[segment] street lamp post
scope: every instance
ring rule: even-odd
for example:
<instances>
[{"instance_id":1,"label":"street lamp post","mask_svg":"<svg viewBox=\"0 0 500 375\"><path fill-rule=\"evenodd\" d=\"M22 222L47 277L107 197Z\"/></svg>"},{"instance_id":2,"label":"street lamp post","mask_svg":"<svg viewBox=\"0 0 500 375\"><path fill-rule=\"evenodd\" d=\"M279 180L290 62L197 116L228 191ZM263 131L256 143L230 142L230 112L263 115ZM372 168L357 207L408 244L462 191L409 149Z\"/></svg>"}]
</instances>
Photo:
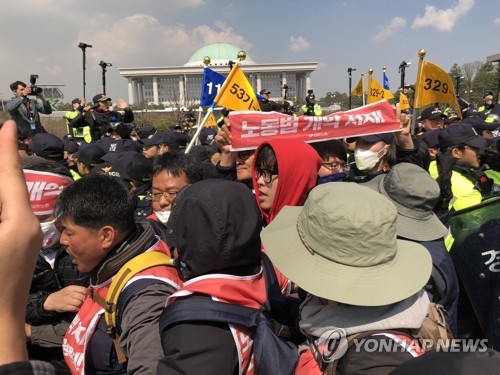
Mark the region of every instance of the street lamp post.
<instances>
[{"instance_id":1,"label":"street lamp post","mask_svg":"<svg viewBox=\"0 0 500 375\"><path fill-rule=\"evenodd\" d=\"M403 61L399 66L398 74L399 72L401 77L400 88L403 89L405 82L405 69L411 65L411 62L409 62Z\"/></svg>"},{"instance_id":2,"label":"street lamp post","mask_svg":"<svg viewBox=\"0 0 500 375\"><path fill-rule=\"evenodd\" d=\"M352 71L356 71L356 69L351 67L350 66L347 70L349 77L349 109L352 109ZM364 96L364 93L363 94Z\"/></svg>"},{"instance_id":3,"label":"street lamp post","mask_svg":"<svg viewBox=\"0 0 500 375\"><path fill-rule=\"evenodd\" d=\"M460 80L464 78L463 76L455 76L456 82L456 95L458 96L460 95L459 90L460 92Z\"/></svg>"},{"instance_id":4,"label":"street lamp post","mask_svg":"<svg viewBox=\"0 0 500 375\"><path fill-rule=\"evenodd\" d=\"M85 91L86 81L85 81L86 61L86 48L92 48L92 45L86 44L87 43L80 42L78 45L78 47L82 50L83 56L83 98L86 98Z\"/></svg>"},{"instance_id":5,"label":"street lamp post","mask_svg":"<svg viewBox=\"0 0 500 375\"><path fill-rule=\"evenodd\" d=\"M102 71L102 80L103 90L103 94L106 95L106 79L105 74L107 70L105 69L109 66L113 66L112 65L111 63L107 63L101 60L99 64L100 67L101 65Z\"/></svg>"}]
</instances>

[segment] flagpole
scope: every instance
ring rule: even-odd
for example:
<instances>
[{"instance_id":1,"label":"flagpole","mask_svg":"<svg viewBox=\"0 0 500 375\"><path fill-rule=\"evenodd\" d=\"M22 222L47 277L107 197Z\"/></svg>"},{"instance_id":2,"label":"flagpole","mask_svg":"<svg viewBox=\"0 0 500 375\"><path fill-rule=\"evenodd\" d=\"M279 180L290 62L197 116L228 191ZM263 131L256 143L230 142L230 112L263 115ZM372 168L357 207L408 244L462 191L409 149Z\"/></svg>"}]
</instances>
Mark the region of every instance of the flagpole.
<instances>
[{"instance_id":1,"label":"flagpole","mask_svg":"<svg viewBox=\"0 0 500 375\"><path fill-rule=\"evenodd\" d=\"M372 87L372 81L373 69L371 68L369 68L368 73L368 91L369 93ZM369 94L367 94L367 96L371 95ZM368 100L368 98L367 97L367 102Z\"/></svg>"},{"instance_id":2,"label":"flagpole","mask_svg":"<svg viewBox=\"0 0 500 375\"><path fill-rule=\"evenodd\" d=\"M197 141L199 137L199 135L203 126L200 126L200 122L202 109L201 105L199 107L198 120L197 125L197 129L187 148L186 149L185 154L189 153L192 148ZM209 56L205 56L203 59L204 68L204 74L206 69L209 64L210 64L211 60ZM203 121L203 125L205 124L208 119L209 114L214 111L213 110L214 104L213 102L212 105L207 111L207 113ZM201 104L201 97L200 99L200 103Z\"/></svg>"},{"instance_id":3,"label":"flagpole","mask_svg":"<svg viewBox=\"0 0 500 375\"><path fill-rule=\"evenodd\" d=\"M418 53L419 59L419 64L417 72L417 78L415 86L415 90L414 105L412 116L410 132L411 134L415 134L416 124L416 120L418 112L419 107L418 106L417 108L415 104L419 104L420 86L420 82L421 74L423 67L423 61L426 54L426 50L425 49L421 49Z\"/></svg>"},{"instance_id":4,"label":"flagpole","mask_svg":"<svg viewBox=\"0 0 500 375\"><path fill-rule=\"evenodd\" d=\"M361 73L362 85L362 105L364 106L366 104L365 101L365 96L364 79L364 73Z\"/></svg>"},{"instance_id":5,"label":"flagpole","mask_svg":"<svg viewBox=\"0 0 500 375\"><path fill-rule=\"evenodd\" d=\"M216 104L215 99L212 104L208 109L206 114L202 122L198 127L196 132L191 141L186 149L185 153L188 154L192 148L203 128L208 120L209 116L213 111L214 108ZM242 51L239 51L237 55L238 61L232 66L231 71L242 61L246 59L246 52ZM231 73L230 71L230 73L226 79L226 80L230 77ZM221 91L224 86L224 84L221 89Z\"/></svg>"},{"instance_id":6,"label":"flagpole","mask_svg":"<svg viewBox=\"0 0 500 375\"><path fill-rule=\"evenodd\" d=\"M190 142L187 148L185 152L187 155L195 144L198 138L200 133L208 119L210 114L212 113L215 106L215 102L214 101L210 107L209 107L205 116L202 122L198 126L196 132Z\"/></svg>"}]
</instances>

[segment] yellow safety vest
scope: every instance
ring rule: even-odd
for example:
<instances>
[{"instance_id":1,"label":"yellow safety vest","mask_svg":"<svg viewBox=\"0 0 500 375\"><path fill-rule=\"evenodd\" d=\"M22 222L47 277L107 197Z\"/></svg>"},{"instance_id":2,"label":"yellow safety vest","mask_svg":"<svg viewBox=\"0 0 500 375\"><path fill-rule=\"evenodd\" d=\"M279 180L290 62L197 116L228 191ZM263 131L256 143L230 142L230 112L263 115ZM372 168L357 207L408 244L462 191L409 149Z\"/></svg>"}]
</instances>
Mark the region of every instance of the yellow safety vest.
<instances>
[{"instance_id":1,"label":"yellow safety vest","mask_svg":"<svg viewBox=\"0 0 500 375\"><path fill-rule=\"evenodd\" d=\"M87 126L80 128L73 128L69 126L70 121L79 115L79 111L67 111L64 116L66 121L67 129L68 134L69 134L76 138L82 138L88 143L92 142L91 131L90 132L91 128Z\"/></svg>"}]
</instances>

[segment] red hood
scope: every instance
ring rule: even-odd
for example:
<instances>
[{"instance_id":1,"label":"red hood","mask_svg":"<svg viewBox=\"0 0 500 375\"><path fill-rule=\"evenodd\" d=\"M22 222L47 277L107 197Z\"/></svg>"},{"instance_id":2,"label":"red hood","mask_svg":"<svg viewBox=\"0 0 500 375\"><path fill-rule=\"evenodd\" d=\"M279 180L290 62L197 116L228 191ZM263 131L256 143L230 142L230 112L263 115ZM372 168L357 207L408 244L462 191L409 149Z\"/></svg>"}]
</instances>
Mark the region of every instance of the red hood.
<instances>
[{"instance_id":1,"label":"red hood","mask_svg":"<svg viewBox=\"0 0 500 375\"><path fill-rule=\"evenodd\" d=\"M272 148L276 156L278 166L279 176L278 184L274 200L271 208L269 212L265 212L260 208L259 191L257 181L253 172L252 174L252 181L258 206L268 225L284 206L301 206L305 202L310 190L316 186L317 180L317 173L322 164L322 160L314 149L308 144L302 141L294 140L282 140L276 139L261 144L256 151L253 168L254 169L258 158L257 156L263 146L268 145Z\"/></svg>"}]
</instances>

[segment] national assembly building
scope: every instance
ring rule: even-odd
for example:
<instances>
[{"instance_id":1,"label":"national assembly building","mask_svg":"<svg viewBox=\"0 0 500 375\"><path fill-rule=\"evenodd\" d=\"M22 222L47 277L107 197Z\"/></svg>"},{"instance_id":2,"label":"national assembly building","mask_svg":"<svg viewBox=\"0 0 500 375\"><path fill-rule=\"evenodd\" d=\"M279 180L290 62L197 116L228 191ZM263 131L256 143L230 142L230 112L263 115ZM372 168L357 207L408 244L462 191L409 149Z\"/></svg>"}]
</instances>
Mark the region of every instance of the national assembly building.
<instances>
[{"instance_id":1,"label":"national assembly building","mask_svg":"<svg viewBox=\"0 0 500 375\"><path fill-rule=\"evenodd\" d=\"M209 57L211 61L208 67L226 77L229 72L231 63L237 60L237 55L241 48L227 43L213 43L205 46L197 50L183 66L155 67L119 68L120 74L128 80L128 103L133 104L145 102L152 104L170 106L177 105L188 107L199 104L204 65L203 61L205 56ZM318 62L312 62L257 64L248 53L246 59L241 62L240 66L257 94L263 88L271 90L271 100L281 100L284 94L283 85L288 86L287 99L298 102L303 101L309 89L313 89L310 74L317 69Z\"/></svg>"}]
</instances>

